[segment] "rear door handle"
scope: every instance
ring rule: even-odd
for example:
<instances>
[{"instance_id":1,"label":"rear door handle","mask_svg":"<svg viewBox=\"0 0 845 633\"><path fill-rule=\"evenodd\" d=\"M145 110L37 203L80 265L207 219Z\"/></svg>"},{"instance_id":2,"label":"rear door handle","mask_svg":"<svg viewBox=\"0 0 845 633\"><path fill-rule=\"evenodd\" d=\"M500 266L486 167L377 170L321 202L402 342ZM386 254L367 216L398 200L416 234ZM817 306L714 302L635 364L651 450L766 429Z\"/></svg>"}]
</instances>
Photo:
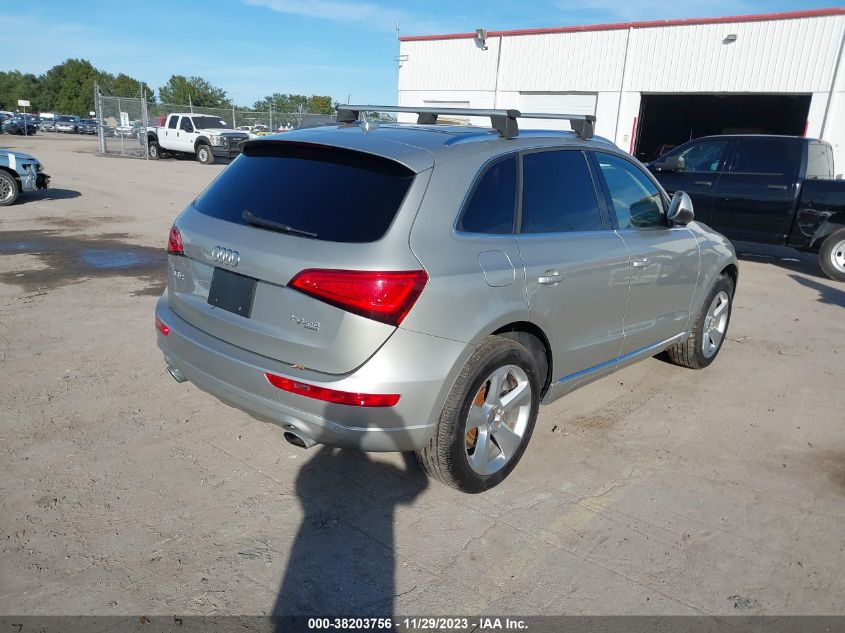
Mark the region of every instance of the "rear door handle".
<instances>
[{"instance_id":1,"label":"rear door handle","mask_svg":"<svg viewBox=\"0 0 845 633\"><path fill-rule=\"evenodd\" d=\"M696 185L708 187L712 186L712 181L694 181L695 186Z\"/></svg>"},{"instance_id":2,"label":"rear door handle","mask_svg":"<svg viewBox=\"0 0 845 633\"><path fill-rule=\"evenodd\" d=\"M632 266L636 268L644 268L648 266L650 262L650 258L640 258L632 260Z\"/></svg>"},{"instance_id":3,"label":"rear door handle","mask_svg":"<svg viewBox=\"0 0 845 633\"><path fill-rule=\"evenodd\" d=\"M560 282L562 278L561 274L555 270L546 270L543 276L538 277L538 283L544 285L554 285Z\"/></svg>"},{"instance_id":4,"label":"rear door handle","mask_svg":"<svg viewBox=\"0 0 845 633\"><path fill-rule=\"evenodd\" d=\"M787 186L785 185L769 184L765 187L770 190L787 190Z\"/></svg>"}]
</instances>

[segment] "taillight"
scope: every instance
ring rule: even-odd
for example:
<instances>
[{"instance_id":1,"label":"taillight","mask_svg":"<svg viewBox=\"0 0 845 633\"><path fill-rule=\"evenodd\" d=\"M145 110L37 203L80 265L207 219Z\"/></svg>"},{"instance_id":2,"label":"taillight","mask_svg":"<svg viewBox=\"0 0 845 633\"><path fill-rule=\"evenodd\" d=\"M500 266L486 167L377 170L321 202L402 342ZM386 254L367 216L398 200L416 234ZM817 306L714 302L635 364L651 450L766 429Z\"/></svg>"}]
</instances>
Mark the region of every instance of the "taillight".
<instances>
[{"instance_id":1,"label":"taillight","mask_svg":"<svg viewBox=\"0 0 845 633\"><path fill-rule=\"evenodd\" d=\"M164 336L168 336L170 332L170 328L157 316L155 318L155 325L157 330Z\"/></svg>"},{"instance_id":2,"label":"taillight","mask_svg":"<svg viewBox=\"0 0 845 633\"><path fill-rule=\"evenodd\" d=\"M323 401L351 406L370 407L391 407L397 404L400 398L400 394L371 394L347 392L316 386L268 373L264 374L269 383L277 388L288 392Z\"/></svg>"},{"instance_id":3,"label":"taillight","mask_svg":"<svg viewBox=\"0 0 845 633\"><path fill-rule=\"evenodd\" d=\"M308 269L299 273L290 281L289 286L323 301L359 315L395 326L399 325L410 310L425 287L428 277L424 270L383 272L321 269Z\"/></svg>"},{"instance_id":4,"label":"taillight","mask_svg":"<svg viewBox=\"0 0 845 633\"><path fill-rule=\"evenodd\" d=\"M169 234L167 252L174 255L184 255L183 243L181 235L177 227L174 225L171 229Z\"/></svg>"}]
</instances>

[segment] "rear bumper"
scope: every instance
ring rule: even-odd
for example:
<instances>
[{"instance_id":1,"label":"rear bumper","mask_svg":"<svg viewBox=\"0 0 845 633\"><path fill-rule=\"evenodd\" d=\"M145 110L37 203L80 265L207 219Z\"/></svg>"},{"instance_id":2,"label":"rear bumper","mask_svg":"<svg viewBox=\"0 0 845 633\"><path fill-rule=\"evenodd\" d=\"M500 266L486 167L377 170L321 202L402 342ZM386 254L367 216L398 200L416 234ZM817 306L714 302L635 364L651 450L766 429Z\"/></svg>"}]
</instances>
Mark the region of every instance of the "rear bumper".
<instances>
[{"instance_id":1,"label":"rear bumper","mask_svg":"<svg viewBox=\"0 0 845 633\"><path fill-rule=\"evenodd\" d=\"M418 449L427 444L434 431L434 426L449 390L471 350L467 344L400 329L396 331L366 363L351 373L340 376L299 369L237 347L206 334L183 320L171 310L165 293L156 306L156 316L171 329L167 337L158 332L158 345L164 354L166 363L180 371L190 382L224 402L262 420L272 422L322 444L369 451L401 451ZM357 407L329 403L279 390L266 381L265 372L332 389L360 393L399 393L400 401L393 407Z\"/></svg>"}]
</instances>

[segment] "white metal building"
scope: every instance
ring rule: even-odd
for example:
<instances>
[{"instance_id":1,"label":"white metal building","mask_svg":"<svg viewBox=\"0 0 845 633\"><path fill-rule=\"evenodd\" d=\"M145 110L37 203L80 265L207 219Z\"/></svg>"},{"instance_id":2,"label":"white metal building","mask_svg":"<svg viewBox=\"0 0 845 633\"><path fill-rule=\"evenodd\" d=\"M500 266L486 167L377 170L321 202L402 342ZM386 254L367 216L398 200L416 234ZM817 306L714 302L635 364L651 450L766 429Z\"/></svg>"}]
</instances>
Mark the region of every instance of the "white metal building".
<instances>
[{"instance_id":1,"label":"white metal building","mask_svg":"<svg viewBox=\"0 0 845 633\"><path fill-rule=\"evenodd\" d=\"M596 132L646 161L665 148L702 135L724 133L777 133L821 137L835 146L837 172L845 171L845 7L775 14L490 32L414 36L400 37L399 104L405 106L426 105L481 108L515 108L525 112L591 113L597 116ZM530 121L532 128L545 125L540 121ZM489 119L471 122L489 126ZM547 127L562 125L549 121Z\"/></svg>"}]
</instances>

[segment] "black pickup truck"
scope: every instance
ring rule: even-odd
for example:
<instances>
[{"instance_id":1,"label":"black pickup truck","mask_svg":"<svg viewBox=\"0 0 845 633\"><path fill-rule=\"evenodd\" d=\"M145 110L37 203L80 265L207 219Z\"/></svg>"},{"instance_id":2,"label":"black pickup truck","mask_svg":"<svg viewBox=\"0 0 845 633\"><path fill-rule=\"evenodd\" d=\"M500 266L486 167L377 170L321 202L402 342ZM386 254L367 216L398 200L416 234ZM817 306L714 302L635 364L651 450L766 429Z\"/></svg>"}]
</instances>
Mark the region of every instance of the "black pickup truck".
<instances>
[{"instance_id":1,"label":"black pickup truck","mask_svg":"<svg viewBox=\"0 0 845 633\"><path fill-rule=\"evenodd\" d=\"M699 138L681 145L647 165L668 192L686 191L693 200L695 217L731 239L762 243L786 245L804 251L818 252L822 269L831 278L845 282L845 180L834 179L833 151L825 141L800 137L753 135L724 135Z\"/></svg>"}]
</instances>

